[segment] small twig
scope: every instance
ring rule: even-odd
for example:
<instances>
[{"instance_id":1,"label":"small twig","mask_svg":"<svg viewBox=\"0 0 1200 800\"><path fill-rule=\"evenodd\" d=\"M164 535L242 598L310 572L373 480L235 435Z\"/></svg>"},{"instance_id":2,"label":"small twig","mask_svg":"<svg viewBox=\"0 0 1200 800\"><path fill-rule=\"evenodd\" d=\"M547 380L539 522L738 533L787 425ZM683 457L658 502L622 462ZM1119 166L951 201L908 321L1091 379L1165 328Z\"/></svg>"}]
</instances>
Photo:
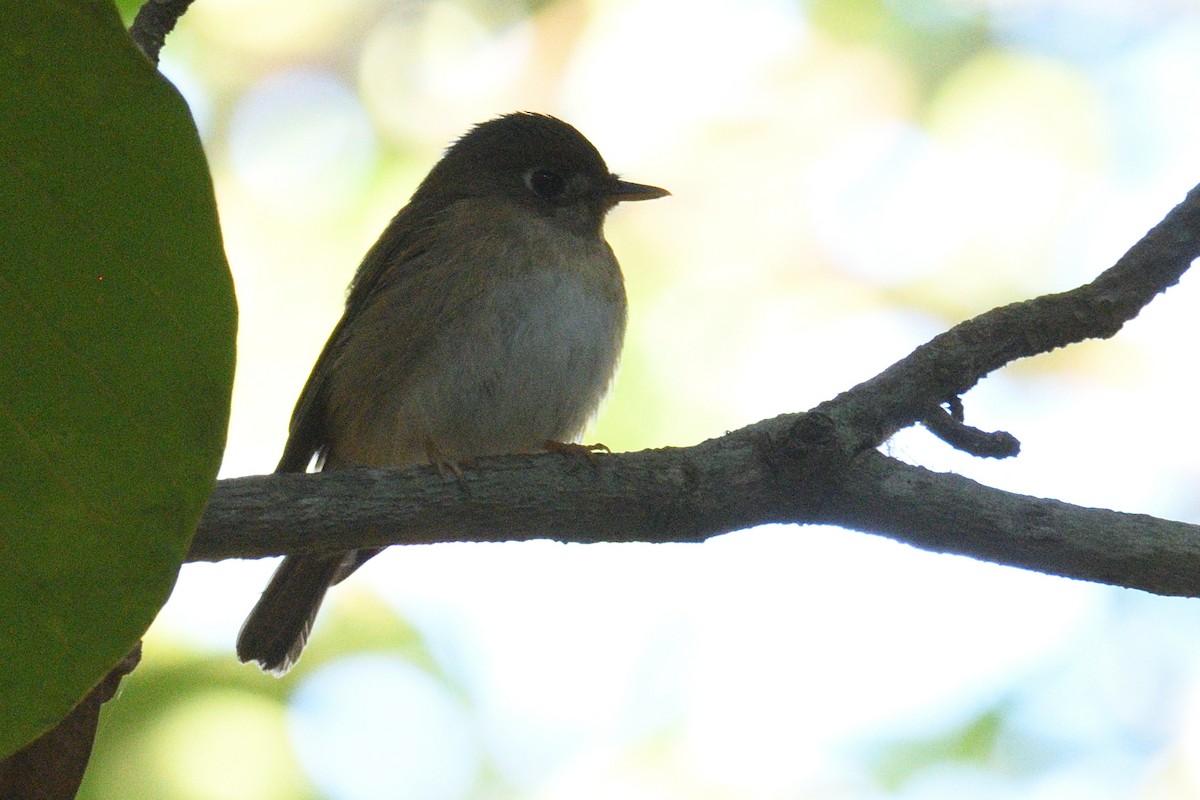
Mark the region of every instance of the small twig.
<instances>
[{"instance_id":1,"label":"small twig","mask_svg":"<svg viewBox=\"0 0 1200 800\"><path fill-rule=\"evenodd\" d=\"M174 28L178 20L194 0L147 0L139 10L130 29L130 34L133 40L151 62L157 66L160 52L165 42L165 38Z\"/></svg>"},{"instance_id":2,"label":"small twig","mask_svg":"<svg viewBox=\"0 0 1200 800\"><path fill-rule=\"evenodd\" d=\"M860 437L847 445L855 452L876 448L899 430L923 419L930 407L967 392L983 377L1015 360L1036 355L1088 339L1112 337L1158 294L1176 283L1200 253L1200 185L1112 266L1090 283L1067 292L1051 294L997 308L958 325L921 346L882 373L812 409L833 417L839 429Z\"/></svg>"},{"instance_id":3,"label":"small twig","mask_svg":"<svg viewBox=\"0 0 1200 800\"><path fill-rule=\"evenodd\" d=\"M954 421L961 423L965 421L965 412L964 405L960 397L954 396L945 402L950 415Z\"/></svg>"},{"instance_id":4,"label":"small twig","mask_svg":"<svg viewBox=\"0 0 1200 800\"><path fill-rule=\"evenodd\" d=\"M1015 436L1005 431L988 432L965 424L963 420L963 410L961 400L954 398L948 411L940 406L932 409L926 416L921 419L921 423L935 436L951 446L976 457L1007 458L1017 456L1020 451L1020 443Z\"/></svg>"}]
</instances>

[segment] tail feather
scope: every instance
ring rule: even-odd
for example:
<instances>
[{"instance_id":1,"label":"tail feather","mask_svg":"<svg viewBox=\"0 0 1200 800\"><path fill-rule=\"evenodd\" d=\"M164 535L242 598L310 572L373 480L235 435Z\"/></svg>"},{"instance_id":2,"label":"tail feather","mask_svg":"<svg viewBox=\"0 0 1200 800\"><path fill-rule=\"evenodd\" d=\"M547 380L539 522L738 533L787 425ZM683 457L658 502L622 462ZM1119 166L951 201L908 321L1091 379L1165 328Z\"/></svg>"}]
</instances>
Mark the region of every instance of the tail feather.
<instances>
[{"instance_id":1,"label":"tail feather","mask_svg":"<svg viewBox=\"0 0 1200 800\"><path fill-rule=\"evenodd\" d=\"M306 643L326 591L335 580L348 552L317 556L307 555L285 557L241 628L236 647L238 657L242 662L257 661L264 671L280 675L288 671L298 658Z\"/></svg>"}]
</instances>

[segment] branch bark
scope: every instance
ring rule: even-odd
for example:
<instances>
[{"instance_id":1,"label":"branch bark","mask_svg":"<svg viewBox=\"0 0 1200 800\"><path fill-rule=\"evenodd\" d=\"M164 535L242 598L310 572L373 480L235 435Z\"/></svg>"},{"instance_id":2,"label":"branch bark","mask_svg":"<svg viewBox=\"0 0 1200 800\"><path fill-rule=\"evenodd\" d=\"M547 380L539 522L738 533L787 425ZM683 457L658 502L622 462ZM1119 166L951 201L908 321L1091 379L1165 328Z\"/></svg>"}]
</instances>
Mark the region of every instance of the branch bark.
<instances>
[{"instance_id":1,"label":"branch bark","mask_svg":"<svg viewBox=\"0 0 1200 800\"><path fill-rule=\"evenodd\" d=\"M1090 283L1067 292L1047 295L997 308L964 322L926 343L879 375L814 408L829 415L843 427L858 432L858 448L877 447L897 431L938 411L938 406L968 391L983 377L1013 361L1090 339L1112 337L1156 296L1178 282L1193 260L1200 256L1200 186L1196 187L1113 266Z\"/></svg>"},{"instance_id":2,"label":"branch bark","mask_svg":"<svg viewBox=\"0 0 1200 800\"><path fill-rule=\"evenodd\" d=\"M934 473L881 455L875 448L903 427L940 415L936 425L969 450L984 441L1005 442L1007 434L964 433L958 397L986 375L1012 361L1087 339L1111 337L1161 291L1174 284L1200 252L1200 187L1196 188L1114 266L1083 287L995 309L939 335L876 377L803 414L783 415L690 447L586 457L557 454L481 459L465 471L463 480L446 479L433 468L339 470L324 474L277 474L220 481L200 525L188 559L213 560L433 542L547 539L575 542L699 542L716 535L768 522L833 524L890 537L927 550L955 553L1058 575L1172 595L1200 596L1200 526L1089 508L1003 492L954 475ZM1015 439L989 455L1016 453ZM953 412L950 426L941 405L949 402Z\"/></svg>"},{"instance_id":3,"label":"branch bark","mask_svg":"<svg viewBox=\"0 0 1200 800\"><path fill-rule=\"evenodd\" d=\"M194 0L147 0L139 10L130 28L130 34L135 43L152 63L157 66L161 50L164 45L166 36L173 30L178 20Z\"/></svg>"},{"instance_id":4,"label":"branch bark","mask_svg":"<svg viewBox=\"0 0 1200 800\"><path fill-rule=\"evenodd\" d=\"M1200 526L1028 497L983 486L959 475L936 473L869 451L838 470L836 488L811 473L815 466L838 458L830 443L805 441L809 415L780 417L692 447L597 456L591 460L555 455L485 458L464 472L464 485L426 466L403 469L349 469L313 474L273 474L220 481L195 539L188 559L205 561L402 544L552 540L567 542L698 542L725 533L764 523L821 523L884 536L930 551L957 554L1062 576L1128 587L1165 595L1200 596Z\"/></svg>"}]
</instances>

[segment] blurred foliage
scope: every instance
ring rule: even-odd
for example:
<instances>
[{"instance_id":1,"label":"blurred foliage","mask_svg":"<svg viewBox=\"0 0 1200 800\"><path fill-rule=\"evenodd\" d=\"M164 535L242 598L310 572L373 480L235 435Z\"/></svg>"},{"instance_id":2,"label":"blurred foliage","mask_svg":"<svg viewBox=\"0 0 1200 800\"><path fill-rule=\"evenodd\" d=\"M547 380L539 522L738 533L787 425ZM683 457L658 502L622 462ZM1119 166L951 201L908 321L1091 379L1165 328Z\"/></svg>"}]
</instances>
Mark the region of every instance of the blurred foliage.
<instances>
[{"instance_id":1,"label":"blurred foliage","mask_svg":"<svg viewBox=\"0 0 1200 800\"><path fill-rule=\"evenodd\" d=\"M1013 705L1002 702L963 721L961 725L947 729L935 735L898 738L879 745L870 770L886 792L894 794L904 791L913 780L934 769L975 768L1019 779L1026 779L1057 766L1064 753L1048 743L1014 731L1011 718Z\"/></svg>"},{"instance_id":2,"label":"blurred foliage","mask_svg":"<svg viewBox=\"0 0 1200 800\"><path fill-rule=\"evenodd\" d=\"M440 671L419 635L393 612L377 602L358 603L352 617L327 607L320 630L298 665L280 680L263 675L256 667L240 664L227 653L203 656L182 644L152 637L147 642L142 665L124 683L113 713L102 714L90 768L78 798L82 800L116 797L203 797L310 798L320 796L285 743L287 738L286 703L298 686L326 665L350 653L378 651L421 667L442 684L452 685L452 681Z\"/></svg>"},{"instance_id":3,"label":"blurred foliage","mask_svg":"<svg viewBox=\"0 0 1200 800\"><path fill-rule=\"evenodd\" d=\"M878 49L900 62L916 79L926 97L937 89L941 83L972 58L994 46L987 12L980 5L922 0L808 0L804 4L813 24L845 44Z\"/></svg>"}]
</instances>

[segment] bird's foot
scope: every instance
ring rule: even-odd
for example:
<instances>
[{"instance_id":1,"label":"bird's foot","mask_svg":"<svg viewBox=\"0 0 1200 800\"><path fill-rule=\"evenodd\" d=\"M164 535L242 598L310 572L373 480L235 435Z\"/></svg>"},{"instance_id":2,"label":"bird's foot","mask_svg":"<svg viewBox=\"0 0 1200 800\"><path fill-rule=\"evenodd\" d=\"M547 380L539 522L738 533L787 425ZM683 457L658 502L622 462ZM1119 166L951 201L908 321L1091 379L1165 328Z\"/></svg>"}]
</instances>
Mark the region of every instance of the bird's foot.
<instances>
[{"instance_id":1,"label":"bird's foot","mask_svg":"<svg viewBox=\"0 0 1200 800\"><path fill-rule=\"evenodd\" d=\"M467 458L451 459L444 457L433 442L427 442L425 448L428 461L436 468L443 479L453 477L465 491L468 487L462 467L471 465L475 459Z\"/></svg>"},{"instance_id":2,"label":"bird's foot","mask_svg":"<svg viewBox=\"0 0 1200 800\"><path fill-rule=\"evenodd\" d=\"M544 445L547 452L557 453L574 456L584 456L590 459L597 453L611 453L610 447L600 443L591 444L567 443L550 440L545 440Z\"/></svg>"}]
</instances>

